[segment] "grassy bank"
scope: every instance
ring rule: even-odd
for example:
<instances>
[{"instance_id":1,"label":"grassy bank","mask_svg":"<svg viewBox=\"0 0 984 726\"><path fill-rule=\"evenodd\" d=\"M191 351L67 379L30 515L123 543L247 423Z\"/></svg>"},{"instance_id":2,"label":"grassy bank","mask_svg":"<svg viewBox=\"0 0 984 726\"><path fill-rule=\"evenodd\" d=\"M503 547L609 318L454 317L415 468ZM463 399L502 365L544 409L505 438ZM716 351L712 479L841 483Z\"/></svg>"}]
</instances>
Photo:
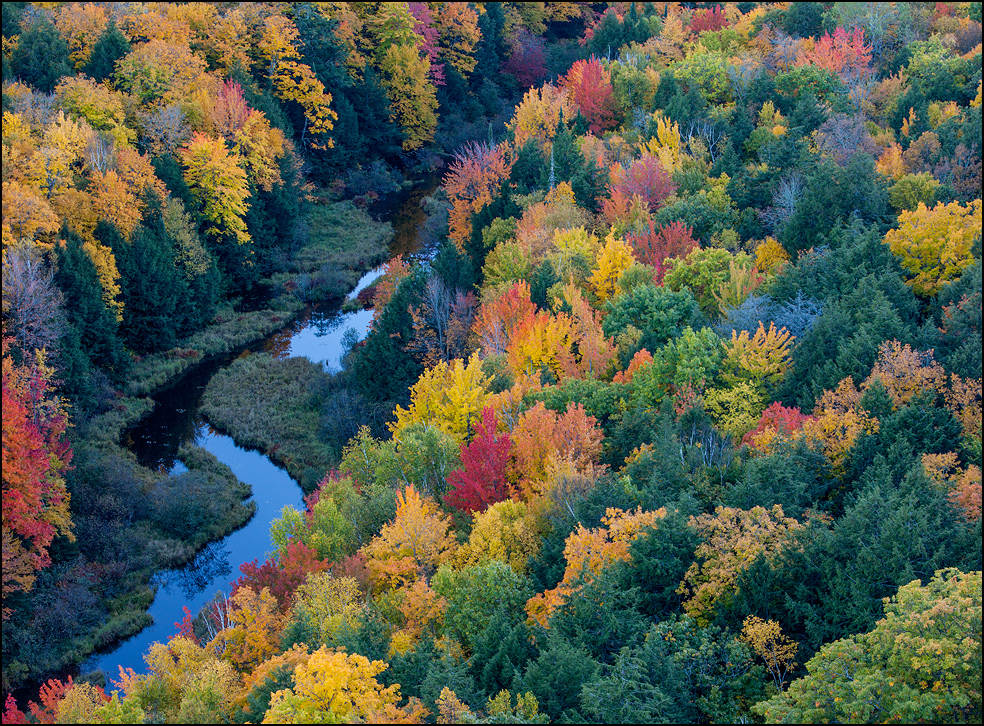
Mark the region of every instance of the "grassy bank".
<instances>
[{"instance_id":1,"label":"grassy bank","mask_svg":"<svg viewBox=\"0 0 984 726\"><path fill-rule=\"evenodd\" d=\"M294 254L290 270L273 276L274 284L308 302L339 299L354 287L364 272L384 262L388 257L390 243L393 237L393 228L390 223L376 221L350 201L313 205L307 217L305 244Z\"/></svg>"},{"instance_id":2,"label":"grassy bank","mask_svg":"<svg viewBox=\"0 0 984 726\"><path fill-rule=\"evenodd\" d=\"M256 448L287 469L288 473L307 491L312 491L327 469L337 463L332 451L318 436L324 403L322 393L329 377L319 365L302 358L279 360L268 354L254 354L237 360L211 378L202 399L201 408L212 424L226 432L240 445Z\"/></svg>"}]
</instances>

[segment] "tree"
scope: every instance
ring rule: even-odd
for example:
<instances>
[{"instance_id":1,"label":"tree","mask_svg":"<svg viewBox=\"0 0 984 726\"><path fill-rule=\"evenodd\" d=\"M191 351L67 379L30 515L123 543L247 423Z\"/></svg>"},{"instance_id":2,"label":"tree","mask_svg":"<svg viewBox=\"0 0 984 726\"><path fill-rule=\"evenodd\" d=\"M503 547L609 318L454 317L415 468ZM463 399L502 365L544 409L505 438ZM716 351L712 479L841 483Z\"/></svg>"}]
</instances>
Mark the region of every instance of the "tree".
<instances>
[{"instance_id":1,"label":"tree","mask_svg":"<svg viewBox=\"0 0 984 726\"><path fill-rule=\"evenodd\" d=\"M73 73L69 47L56 28L45 17L33 22L28 29L19 36L16 46L10 54L10 64L14 75L44 93L51 93L60 78Z\"/></svg>"},{"instance_id":2,"label":"tree","mask_svg":"<svg viewBox=\"0 0 984 726\"><path fill-rule=\"evenodd\" d=\"M13 333L21 350L29 356L33 350L42 349L51 354L55 353L66 322L62 305L62 295L55 285L53 269L42 261L40 251L32 245L19 244L5 249L3 259L3 311L7 319L8 331Z\"/></svg>"},{"instance_id":3,"label":"tree","mask_svg":"<svg viewBox=\"0 0 984 726\"><path fill-rule=\"evenodd\" d=\"M243 218L248 208L249 189L245 170L239 164L239 159L230 153L222 140L212 139L196 133L189 143L179 150L185 170L185 179L201 208L204 219L204 234L215 250L223 271L233 279L241 277L245 269L252 265L252 240Z\"/></svg>"},{"instance_id":4,"label":"tree","mask_svg":"<svg viewBox=\"0 0 984 726\"><path fill-rule=\"evenodd\" d=\"M449 237L462 252L472 233L471 216L491 202L502 181L508 176L512 165L507 156L507 149L502 145L494 147L473 141L456 152L454 160L450 165L443 184L447 196L452 205L449 220Z\"/></svg>"},{"instance_id":5,"label":"tree","mask_svg":"<svg viewBox=\"0 0 984 726\"><path fill-rule=\"evenodd\" d=\"M526 93L521 103L517 105L512 119L507 128L513 131L515 147L521 150L530 139L537 141L542 148L549 148L562 120L574 116L569 93L548 83L539 88L530 88Z\"/></svg>"},{"instance_id":6,"label":"tree","mask_svg":"<svg viewBox=\"0 0 984 726\"><path fill-rule=\"evenodd\" d=\"M414 581L420 577L430 578L444 562L448 561L454 553L457 543L449 531L450 523L447 517L439 512L437 505L432 499L421 497L413 486L409 486L397 494L397 511L392 521L384 525L378 535L362 549L368 559L367 565L373 580L380 589L398 586Z\"/></svg>"},{"instance_id":7,"label":"tree","mask_svg":"<svg viewBox=\"0 0 984 726\"><path fill-rule=\"evenodd\" d=\"M636 259L655 270L653 277L655 284L661 286L668 267L668 260L675 258L683 258L700 246L693 236L693 229L679 220L657 228L651 219L648 223L648 230L640 233L630 233L625 237L633 249Z\"/></svg>"},{"instance_id":8,"label":"tree","mask_svg":"<svg viewBox=\"0 0 984 726\"><path fill-rule=\"evenodd\" d=\"M518 324L507 347L507 354L510 367L515 376L536 376L546 371L558 380L576 373L576 366L571 348L574 337L573 325L570 317L563 313L552 315L544 310L528 314Z\"/></svg>"},{"instance_id":9,"label":"tree","mask_svg":"<svg viewBox=\"0 0 984 726\"><path fill-rule=\"evenodd\" d=\"M798 646L783 634L779 623L772 620L764 621L756 616L748 616L743 623L742 638L765 662L767 668L772 676L777 690L782 693L786 677L792 669Z\"/></svg>"},{"instance_id":10,"label":"tree","mask_svg":"<svg viewBox=\"0 0 984 726\"><path fill-rule=\"evenodd\" d=\"M437 124L437 101L433 84L428 79L431 64L426 55L421 55L416 45L401 45L393 44L386 52L381 68L387 81L391 120L400 125L405 135L403 146L404 151L412 151L432 140Z\"/></svg>"},{"instance_id":11,"label":"tree","mask_svg":"<svg viewBox=\"0 0 984 726\"><path fill-rule=\"evenodd\" d=\"M456 551L455 562L459 567L486 563L491 560L497 560L510 566L519 574L525 574L528 564L540 551L541 543L539 532L541 526L533 509L523 502L512 499L504 499L475 514L468 540Z\"/></svg>"},{"instance_id":12,"label":"tree","mask_svg":"<svg viewBox=\"0 0 984 726\"><path fill-rule=\"evenodd\" d=\"M3 430L2 462L3 508L3 594L5 599L15 592L26 592L32 588L37 572L51 563L49 547L57 534L74 540L69 510L69 496L63 475L71 463L72 450L65 436L67 417L60 399L52 394L52 369L46 366L43 351L38 351L32 364L16 367L9 354L10 340L4 337L2 362ZM3 618L10 616L10 609L4 606Z\"/></svg>"},{"instance_id":13,"label":"tree","mask_svg":"<svg viewBox=\"0 0 984 726\"><path fill-rule=\"evenodd\" d=\"M530 301L530 289L526 280L520 280L496 298L482 303L475 318L473 329L479 340L479 347L484 357L489 357L504 354L507 350L512 337L522 320L536 313L536 306Z\"/></svg>"},{"instance_id":14,"label":"tree","mask_svg":"<svg viewBox=\"0 0 984 726\"><path fill-rule=\"evenodd\" d=\"M561 87L567 91L576 107L589 124L589 131L594 134L614 128L617 122L618 111L611 82L611 74L596 57L588 60L577 60L560 82Z\"/></svg>"},{"instance_id":15,"label":"tree","mask_svg":"<svg viewBox=\"0 0 984 726\"><path fill-rule=\"evenodd\" d=\"M448 600L444 624L445 632L456 638L467 651L471 651L480 637L498 612L519 613L530 594L526 580L505 563L497 560L491 560L485 563L467 566L457 571L444 565L433 578L433 588Z\"/></svg>"},{"instance_id":16,"label":"tree","mask_svg":"<svg viewBox=\"0 0 984 726\"><path fill-rule=\"evenodd\" d=\"M364 614L358 583L352 577L337 577L330 572L312 572L297 590L291 612L295 627L309 646L333 644L340 633L355 628ZM251 598L257 598L255 592Z\"/></svg>"},{"instance_id":17,"label":"tree","mask_svg":"<svg viewBox=\"0 0 984 726\"><path fill-rule=\"evenodd\" d=\"M690 598L684 603L684 609L700 623L709 623L720 600L726 602L733 594L738 576L759 555L774 557L786 546L789 535L802 526L795 519L787 518L780 505L775 505L770 511L760 506L745 510L717 506L714 515L702 514L691 519L691 526L695 528L703 539L695 552L697 559L690 567L678 589L681 594L690 594Z\"/></svg>"},{"instance_id":18,"label":"tree","mask_svg":"<svg viewBox=\"0 0 984 726\"><path fill-rule=\"evenodd\" d=\"M925 587L918 579L900 587L896 596L884 599L885 617L877 622L873 630L829 643L805 665L809 674L791 683L789 690L753 707L769 723L846 721L904 723L935 721L971 724L981 719L981 637L980 572L965 573L951 569L937 571Z\"/></svg>"},{"instance_id":19,"label":"tree","mask_svg":"<svg viewBox=\"0 0 984 726\"><path fill-rule=\"evenodd\" d=\"M977 200L965 207L956 202L946 205L941 203L930 209L920 202L914 212L904 211L899 215L900 228L887 232L885 241L900 260L902 265L913 277L907 282L917 294L927 297L934 295L946 285L959 277L962 272L973 263L971 248L974 239L979 237L982 223L982 200Z\"/></svg>"},{"instance_id":20,"label":"tree","mask_svg":"<svg viewBox=\"0 0 984 726\"><path fill-rule=\"evenodd\" d=\"M110 19L106 24L91 50L85 69L86 73L96 81L101 82L111 77L115 70L116 62L127 55L130 51L130 44L125 36L117 26L114 20Z\"/></svg>"},{"instance_id":21,"label":"tree","mask_svg":"<svg viewBox=\"0 0 984 726\"><path fill-rule=\"evenodd\" d=\"M643 154L641 158L634 161L625 169L621 164L616 164L611 171L611 183L609 188L611 195L620 194L629 199L635 194L640 194L652 212L659 209L668 197L676 191L676 187L668 171L663 167L658 158L649 154Z\"/></svg>"},{"instance_id":22,"label":"tree","mask_svg":"<svg viewBox=\"0 0 984 726\"><path fill-rule=\"evenodd\" d=\"M605 245L599 251L596 262L596 268L592 274L590 281L599 300L603 303L613 296L616 290L619 277L632 264L633 260L631 249L623 239L616 239L614 235L610 233L606 239Z\"/></svg>"},{"instance_id":23,"label":"tree","mask_svg":"<svg viewBox=\"0 0 984 726\"><path fill-rule=\"evenodd\" d=\"M497 422L493 409L487 405L483 409L481 423L476 422L474 435L469 445L461 444L462 468L454 471L448 476L449 492L444 497L444 501L450 506L467 513L483 512L492 504L508 497L507 476L511 443L509 434L496 435Z\"/></svg>"},{"instance_id":24,"label":"tree","mask_svg":"<svg viewBox=\"0 0 984 726\"><path fill-rule=\"evenodd\" d=\"M294 688L275 692L272 696L270 707L264 718L264 723L340 723L360 721L373 722L400 720L409 723L419 723L426 712L418 701L403 709L397 707L400 697L398 684L384 687L374 678L389 666L383 661L370 661L361 655L335 651L324 646L313 652L307 662L298 665L294 670Z\"/></svg>"},{"instance_id":25,"label":"tree","mask_svg":"<svg viewBox=\"0 0 984 726\"><path fill-rule=\"evenodd\" d=\"M544 627L548 627L551 615L566 599L574 597L579 590L599 576L604 568L630 557L630 543L645 530L667 515L666 510L644 511L640 508L635 511L625 511L615 508L608 508L599 528L590 530L579 524L576 530L565 540L564 555L567 564L562 581L554 588L531 598L526 605L527 613Z\"/></svg>"},{"instance_id":26,"label":"tree","mask_svg":"<svg viewBox=\"0 0 984 726\"><path fill-rule=\"evenodd\" d=\"M794 339L784 328L777 330L771 321L768 333L760 320L758 330L750 337L747 330L737 336L733 330L730 342L725 342L724 380L734 383L746 381L762 392L774 390L783 378L790 365L790 347Z\"/></svg>"},{"instance_id":27,"label":"tree","mask_svg":"<svg viewBox=\"0 0 984 726\"><path fill-rule=\"evenodd\" d=\"M488 381L477 355L473 355L467 362L461 359L448 362L442 361L429 370L425 371L411 389L411 399L409 410L398 405L394 411L397 420L388 425L395 438L399 438L403 429L409 424L416 421L436 426L452 436L460 443L466 440L470 428L479 418L488 396L487 386Z\"/></svg>"}]
</instances>

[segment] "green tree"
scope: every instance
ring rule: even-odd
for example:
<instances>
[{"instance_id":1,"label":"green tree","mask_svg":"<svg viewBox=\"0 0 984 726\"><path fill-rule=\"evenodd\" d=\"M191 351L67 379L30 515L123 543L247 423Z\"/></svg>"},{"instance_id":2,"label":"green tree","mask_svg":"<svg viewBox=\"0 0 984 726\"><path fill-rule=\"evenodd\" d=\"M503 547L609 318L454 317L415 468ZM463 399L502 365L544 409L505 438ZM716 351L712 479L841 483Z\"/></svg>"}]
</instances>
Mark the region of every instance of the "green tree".
<instances>
[{"instance_id":1,"label":"green tree","mask_svg":"<svg viewBox=\"0 0 984 726\"><path fill-rule=\"evenodd\" d=\"M130 52L130 45L126 37L111 18L107 24L94 45L85 68L87 75L100 82L112 77L115 71L115 63Z\"/></svg>"},{"instance_id":2,"label":"green tree","mask_svg":"<svg viewBox=\"0 0 984 726\"><path fill-rule=\"evenodd\" d=\"M981 573L949 569L937 571L925 586L918 579L900 587L896 595L884 600L885 617L869 632L852 636L827 644L806 665L808 674L792 683L788 691L756 705L754 710L770 723L846 722L857 723L919 723L923 722L976 723L981 721Z\"/></svg>"},{"instance_id":3,"label":"green tree","mask_svg":"<svg viewBox=\"0 0 984 726\"><path fill-rule=\"evenodd\" d=\"M44 93L51 93L61 77L72 74L73 70L68 45L51 22L44 18L33 23L25 32L20 35L16 46L10 56L10 65L14 76Z\"/></svg>"}]
</instances>

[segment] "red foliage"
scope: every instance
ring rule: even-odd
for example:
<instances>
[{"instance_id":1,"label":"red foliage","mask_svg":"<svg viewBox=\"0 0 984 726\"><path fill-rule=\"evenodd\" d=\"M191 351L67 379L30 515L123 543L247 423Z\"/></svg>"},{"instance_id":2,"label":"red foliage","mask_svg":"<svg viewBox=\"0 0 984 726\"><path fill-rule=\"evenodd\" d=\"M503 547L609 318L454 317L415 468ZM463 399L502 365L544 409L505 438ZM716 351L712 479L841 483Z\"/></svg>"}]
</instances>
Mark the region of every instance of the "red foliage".
<instances>
[{"instance_id":1,"label":"red foliage","mask_svg":"<svg viewBox=\"0 0 984 726\"><path fill-rule=\"evenodd\" d=\"M286 611L292 603L294 592L305 580L309 574L328 571L329 562L317 558L315 550L298 541L289 543L282 555L275 554L266 560L261 566L257 566L257 560L240 565L240 570L243 574L233 585L233 595L242 587L248 587L258 593L266 586L280 605L281 610Z\"/></svg>"},{"instance_id":2,"label":"red foliage","mask_svg":"<svg viewBox=\"0 0 984 726\"><path fill-rule=\"evenodd\" d=\"M747 433L743 439L743 443L755 447L757 439L765 432L772 431L784 437L789 437L801 428L806 420L812 420L812 416L802 414L798 407L786 408L776 401L764 411L755 429Z\"/></svg>"},{"instance_id":3,"label":"red foliage","mask_svg":"<svg viewBox=\"0 0 984 726\"><path fill-rule=\"evenodd\" d=\"M427 3L421 2L409 2L407 6L409 11L416 21L414 31L422 40L420 48L426 53L431 63L429 77L434 86L445 85L444 68L442 63L438 62L439 50L438 45L439 31L434 25L434 17Z\"/></svg>"},{"instance_id":4,"label":"red foliage","mask_svg":"<svg viewBox=\"0 0 984 726\"><path fill-rule=\"evenodd\" d=\"M652 211L657 210L669 196L677 190L670 174L666 171L655 156L644 154L640 159L636 160L625 170L619 163L612 169L610 191L613 196L618 193L629 199L634 194L640 194Z\"/></svg>"},{"instance_id":5,"label":"red foliage","mask_svg":"<svg viewBox=\"0 0 984 726\"><path fill-rule=\"evenodd\" d=\"M520 26L511 40L512 52L503 67L503 71L513 76L522 88L530 88L548 75L545 63L545 41L541 38L533 35Z\"/></svg>"},{"instance_id":6,"label":"red foliage","mask_svg":"<svg viewBox=\"0 0 984 726\"><path fill-rule=\"evenodd\" d=\"M717 5L712 9L708 8L694 11L689 27L690 31L696 34L707 31L718 31L725 28L729 25L724 12L721 6Z\"/></svg>"},{"instance_id":7,"label":"red foliage","mask_svg":"<svg viewBox=\"0 0 984 726\"><path fill-rule=\"evenodd\" d=\"M31 701L28 705L32 715L38 723L47 724L57 724L57 705L63 698L66 692L73 687L73 677L69 675L67 681L63 682L57 679L50 679L39 689L39 698L41 705Z\"/></svg>"},{"instance_id":8,"label":"red foliage","mask_svg":"<svg viewBox=\"0 0 984 726\"><path fill-rule=\"evenodd\" d=\"M11 694L8 694L5 701L5 707L2 716L2 724L24 724L28 723L26 715L18 708L15 700Z\"/></svg>"},{"instance_id":9,"label":"red foliage","mask_svg":"<svg viewBox=\"0 0 984 726\"><path fill-rule=\"evenodd\" d=\"M190 610L187 606L183 606L184 616L181 621L173 623L177 629L177 631L174 637L182 637L190 640L199 645L199 640L194 633L193 620L193 616Z\"/></svg>"},{"instance_id":10,"label":"red foliage","mask_svg":"<svg viewBox=\"0 0 984 726\"><path fill-rule=\"evenodd\" d=\"M601 131L613 128L617 125L616 116L617 108L610 75L598 59L593 56L588 60L580 60L574 63L567 75L562 79L560 85L568 91L582 116L588 121L590 131L596 134Z\"/></svg>"},{"instance_id":11,"label":"red foliage","mask_svg":"<svg viewBox=\"0 0 984 726\"><path fill-rule=\"evenodd\" d=\"M30 590L36 572L51 563L48 548L58 531L69 535L68 497L62 472L69 467L73 452L65 436L67 419L58 399L51 397L51 370L42 365L15 366L8 354L9 338L3 340L2 387L2 493L3 549L2 590L5 599L12 592ZM10 610L5 607L3 618L8 616Z\"/></svg>"},{"instance_id":12,"label":"red foliage","mask_svg":"<svg viewBox=\"0 0 984 726\"><path fill-rule=\"evenodd\" d=\"M497 420L492 407L484 407L481 424L476 422L474 439L469 444L461 446L461 457L463 468L452 472L448 477L448 482L452 489L443 499L448 505L469 514L483 511L493 504L508 497L507 473L511 444L509 434L496 435Z\"/></svg>"},{"instance_id":13,"label":"red foliage","mask_svg":"<svg viewBox=\"0 0 984 726\"><path fill-rule=\"evenodd\" d=\"M638 234L630 233L625 237L634 250L636 258L645 265L655 268L654 281L660 286L667 270L666 260L676 258L683 258L699 247L698 242L692 236L693 229L679 220L656 230L654 223L650 220L648 231Z\"/></svg>"}]
</instances>

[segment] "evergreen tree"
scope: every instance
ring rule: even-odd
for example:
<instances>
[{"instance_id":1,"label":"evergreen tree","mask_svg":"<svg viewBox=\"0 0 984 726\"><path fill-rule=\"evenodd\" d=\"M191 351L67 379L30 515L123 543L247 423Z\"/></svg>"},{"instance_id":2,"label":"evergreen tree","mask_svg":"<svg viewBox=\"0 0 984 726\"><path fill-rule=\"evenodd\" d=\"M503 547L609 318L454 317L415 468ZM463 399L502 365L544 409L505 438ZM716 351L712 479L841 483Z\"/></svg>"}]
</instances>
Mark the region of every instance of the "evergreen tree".
<instances>
[{"instance_id":1,"label":"evergreen tree","mask_svg":"<svg viewBox=\"0 0 984 726\"><path fill-rule=\"evenodd\" d=\"M62 76L70 75L73 71L68 45L54 26L46 19L40 19L32 24L19 38L16 48L12 52L10 62L13 75L43 93L51 93Z\"/></svg>"},{"instance_id":2,"label":"evergreen tree","mask_svg":"<svg viewBox=\"0 0 984 726\"><path fill-rule=\"evenodd\" d=\"M125 373L126 355L118 337L116 320L103 302L102 291L95 266L83 247L82 241L76 234L65 231L65 242L57 247L57 269L55 280L64 295L66 316L70 323L77 329L82 349L94 364L112 373L117 379Z\"/></svg>"},{"instance_id":3,"label":"evergreen tree","mask_svg":"<svg viewBox=\"0 0 984 726\"><path fill-rule=\"evenodd\" d=\"M103 81L111 77L115 71L115 63L130 52L130 45L126 37L116 25L114 20L110 19L106 26L93 47L88 61L85 67L86 74L98 81Z\"/></svg>"}]
</instances>

